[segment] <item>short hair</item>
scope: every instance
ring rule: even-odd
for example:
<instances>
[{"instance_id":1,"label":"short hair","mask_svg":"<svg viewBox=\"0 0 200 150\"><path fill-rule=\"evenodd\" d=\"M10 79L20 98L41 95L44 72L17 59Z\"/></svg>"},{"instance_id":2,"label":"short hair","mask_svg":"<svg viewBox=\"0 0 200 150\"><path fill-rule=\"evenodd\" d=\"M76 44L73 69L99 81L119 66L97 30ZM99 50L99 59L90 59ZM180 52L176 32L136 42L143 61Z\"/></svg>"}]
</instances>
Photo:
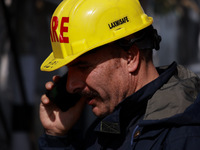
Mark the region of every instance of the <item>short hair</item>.
<instances>
[{"instance_id":1,"label":"short hair","mask_svg":"<svg viewBox=\"0 0 200 150\"><path fill-rule=\"evenodd\" d=\"M146 61L152 60L152 51L153 49L158 50L160 49L161 36L159 35L158 34L156 29L154 29L152 25L149 26L133 34L118 40L115 43L120 46L120 47L126 51L127 50L128 50L134 45L139 49Z\"/></svg>"}]
</instances>

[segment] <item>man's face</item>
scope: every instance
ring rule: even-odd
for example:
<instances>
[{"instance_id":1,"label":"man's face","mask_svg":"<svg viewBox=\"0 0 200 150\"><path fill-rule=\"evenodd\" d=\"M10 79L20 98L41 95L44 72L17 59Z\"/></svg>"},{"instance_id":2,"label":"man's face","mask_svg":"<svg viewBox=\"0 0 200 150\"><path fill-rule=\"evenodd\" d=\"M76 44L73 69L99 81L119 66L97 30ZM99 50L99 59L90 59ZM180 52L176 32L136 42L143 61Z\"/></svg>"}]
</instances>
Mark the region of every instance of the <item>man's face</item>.
<instances>
[{"instance_id":1,"label":"man's face","mask_svg":"<svg viewBox=\"0 0 200 150\"><path fill-rule=\"evenodd\" d=\"M128 76L126 66L126 61L121 56L123 52L119 49L113 45L106 45L94 51L88 53L78 58L72 62L68 66L67 64L69 70L68 73L67 90L71 93L80 93L86 100L88 105L92 105L92 110L96 116L102 117L111 113L114 109L117 104L126 96L126 92L128 87L127 84L127 80L126 80Z\"/></svg>"}]
</instances>

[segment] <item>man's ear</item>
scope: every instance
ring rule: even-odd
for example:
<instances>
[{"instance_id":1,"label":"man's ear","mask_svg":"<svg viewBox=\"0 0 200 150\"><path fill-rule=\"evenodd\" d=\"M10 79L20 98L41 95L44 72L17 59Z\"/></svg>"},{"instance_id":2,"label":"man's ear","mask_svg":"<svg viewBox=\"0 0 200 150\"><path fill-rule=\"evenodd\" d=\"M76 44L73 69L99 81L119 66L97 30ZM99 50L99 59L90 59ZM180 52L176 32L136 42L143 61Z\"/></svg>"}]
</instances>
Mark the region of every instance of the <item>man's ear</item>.
<instances>
[{"instance_id":1,"label":"man's ear","mask_svg":"<svg viewBox=\"0 0 200 150\"><path fill-rule=\"evenodd\" d=\"M135 72L138 68L139 67L139 63L140 59L139 61L140 55L139 49L135 46L133 45L127 52L128 56L127 63L128 67L128 71L131 73Z\"/></svg>"}]
</instances>

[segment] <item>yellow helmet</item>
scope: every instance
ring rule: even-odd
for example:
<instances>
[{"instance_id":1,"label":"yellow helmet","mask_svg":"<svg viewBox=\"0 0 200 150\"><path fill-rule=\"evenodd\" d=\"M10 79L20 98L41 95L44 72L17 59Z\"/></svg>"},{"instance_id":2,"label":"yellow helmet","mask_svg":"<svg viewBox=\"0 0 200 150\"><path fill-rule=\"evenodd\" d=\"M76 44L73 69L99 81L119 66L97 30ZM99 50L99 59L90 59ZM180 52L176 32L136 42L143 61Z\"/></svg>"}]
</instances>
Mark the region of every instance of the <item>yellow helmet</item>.
<instances>
[{"instance_id":1,"label":"yellow helmet","mask_svg":"<svg viewBox=\"0 0 200 150\"><path fill-rule=\"evenodd\" d=\"M52 71L57 69L69 63L81 55L95 48L132 34L138 31L143 29L152 24L153 18L146 15L143 10L138 0L63 0L56 9L51 19L51 23L50 38L52 46L53 51L43 63L41 66L41 71Z\"/></svg>"}]
</instances>

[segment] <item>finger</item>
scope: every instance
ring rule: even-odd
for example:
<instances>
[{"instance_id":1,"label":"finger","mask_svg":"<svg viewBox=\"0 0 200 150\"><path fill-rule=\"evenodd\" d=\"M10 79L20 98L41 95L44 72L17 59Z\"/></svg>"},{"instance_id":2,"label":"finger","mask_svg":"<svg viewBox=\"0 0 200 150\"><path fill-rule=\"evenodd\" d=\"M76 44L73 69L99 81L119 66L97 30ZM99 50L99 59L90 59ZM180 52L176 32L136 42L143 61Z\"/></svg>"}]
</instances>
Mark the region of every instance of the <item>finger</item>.
<instances>
[{"instance_id":1,"label":"finger","mask_svg":"<svg viewBox=\"0 0 200 150\"><path fill-rule=\"evenodd\" d=\"M45 84L45 88L48 90L51 90L53 87L54 83L50 81Z\"/></svg>"},{"instance_id":2,"label":"finger","mask_svg":"<svg viewBox=\"0 0 200 150\"><path fill-rule=\"evenodd\" d=\"M41 102L45 105L49 104L50 102L49 98L45 95L47 94L43 94L41 97Z\"/></svg>"},{"instance_id":3,"label":"finger","mask_svg":"<svg viewBox=\"0 0 200 150\"><path fill-rule=\"evenodd\" d=\"M60 78L60 76L56 75L54 75L52 79L54 82L58 82Z\"/></svg>"},{"instance_id":4,"label":"finger","mask_svg":"<svg viewBox=\"0 0 200 150\"><path fill-rule=\"evenodd\" d=\"M59 114L59 118L64 118L66 119L62 119L60 120L64 126L65 130L64 128L63 133L66 134L74 125L80 118L81 115L84 109L85 104L86 104L85 100L81 99L80 99L75 106L72 107L65 112L61 112L60 110Z\"/></svg>"}]
</instances>

